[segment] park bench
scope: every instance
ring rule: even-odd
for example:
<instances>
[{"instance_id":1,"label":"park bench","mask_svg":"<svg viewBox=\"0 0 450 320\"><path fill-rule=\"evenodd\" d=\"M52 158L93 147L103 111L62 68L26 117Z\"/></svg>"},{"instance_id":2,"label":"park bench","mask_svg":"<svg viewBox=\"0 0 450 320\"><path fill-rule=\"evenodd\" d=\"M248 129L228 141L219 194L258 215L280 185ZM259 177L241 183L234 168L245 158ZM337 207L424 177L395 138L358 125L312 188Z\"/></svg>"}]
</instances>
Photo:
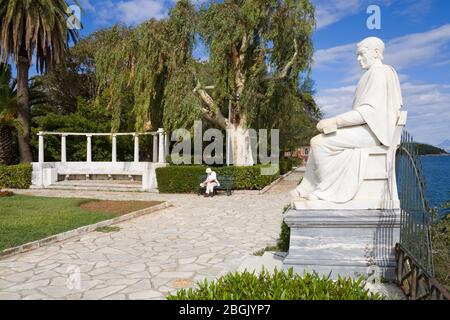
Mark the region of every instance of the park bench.
<instances>
[{"instance_id":1,"label":"park bench","mask_svg":"<svg viewBox=\"0 0 450 320\"><path fill-rule=\"evenodd\" d=\"M228 197L229 196L230 196L234 187L234 176L217 175L217 180L219 181L220 185L221 186L216 186L214 189L214 194L215 196L217 190L222 190L226 191ZM207 175L200 175L198 181L198 195L201 195L206 189L205 187L201 187L200 184L206 180Z\"/></svg>"}]
</instances>

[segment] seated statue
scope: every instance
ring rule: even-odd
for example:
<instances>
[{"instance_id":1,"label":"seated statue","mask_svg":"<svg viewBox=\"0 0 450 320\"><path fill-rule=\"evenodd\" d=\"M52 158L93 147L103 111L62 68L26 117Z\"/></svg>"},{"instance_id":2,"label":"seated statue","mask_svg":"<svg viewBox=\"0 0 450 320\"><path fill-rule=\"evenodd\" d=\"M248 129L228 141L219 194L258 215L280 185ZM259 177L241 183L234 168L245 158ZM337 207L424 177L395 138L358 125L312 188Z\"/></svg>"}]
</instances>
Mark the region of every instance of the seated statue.
<instances>
[{"instance_id":1,"label":"seated statue","mask_svg":"<svg viewBox=\"0 0 450 320\"><path fill-rule=\"evenodd\" d=\"M342 204L351 201L357 193L362 183L369 156L368 150L373 147L384 145L388 148L392 144L394 133L399 115L403 104L399 80L396 72L393 67L383 64L384 44L382 40L374 37L368 37L357 45L357 59L361 67L365 72L359 82L356 91L352 111L338 115L332 118L321 120L317 125L317 129L323 133L311 138L311 150L304 177L301 183L294 191L296 196L307 200L325 200L329 202Z\"/></svg>"}]
</instances>

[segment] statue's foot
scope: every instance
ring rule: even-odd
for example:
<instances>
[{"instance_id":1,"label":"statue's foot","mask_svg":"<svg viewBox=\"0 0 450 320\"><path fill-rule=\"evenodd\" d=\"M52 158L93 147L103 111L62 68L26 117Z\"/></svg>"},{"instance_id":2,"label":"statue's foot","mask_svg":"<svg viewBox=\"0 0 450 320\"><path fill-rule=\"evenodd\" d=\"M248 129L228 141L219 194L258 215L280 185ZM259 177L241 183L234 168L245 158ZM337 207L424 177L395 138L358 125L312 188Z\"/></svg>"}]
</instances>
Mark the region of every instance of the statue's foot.
<instances>
[{"instance_id":1,"label":"statue's foot","mask_svg":"<svg viewBox=\"0 0 450 320\"><path fill-rule=\"evenodd\" d=\"M290 194L291 198L296 199L300 198L300 196L296 189L295 189L291 191Z\"/></svg>"},{"instance_id":2,"label":"statue's foot","mask_svg":"<svg viewBox=\"0 0 450 320\"><path fill-rule=\"evenodd\" d=\"M320 200L317 196L311 193L311 194L308 195L304 197L306 200Z\"/></svg>"}]
</instances>

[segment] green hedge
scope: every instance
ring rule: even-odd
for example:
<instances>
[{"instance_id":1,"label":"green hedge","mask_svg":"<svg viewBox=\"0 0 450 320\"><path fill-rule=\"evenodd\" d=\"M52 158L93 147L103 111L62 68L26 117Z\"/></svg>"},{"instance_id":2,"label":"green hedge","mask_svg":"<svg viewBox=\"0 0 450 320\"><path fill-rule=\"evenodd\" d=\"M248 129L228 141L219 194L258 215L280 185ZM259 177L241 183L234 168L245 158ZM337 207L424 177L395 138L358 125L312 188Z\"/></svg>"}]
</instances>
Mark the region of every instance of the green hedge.
<instances>
[{"instance_id":1,"label":"green hedge","mask_svg":"<svg viewBox=\"0 0 450 320\"><path fill-rule=\"evenodd\" d=\"M274 274L270 274L264 270L258 275L249 272L237 273L229 273L216 280L209 283L205 280L198 283L195 289L181 289L174 294L166 296L168 300L382 300L384 297L378 294L370 293L364 286L363 278L356 280L349 278L339 278L336 282L325 276L321 277L316 273L300 275L294 274L292 268L287 272L279 271L275 270Z\"/></svg>"},{"instance_id":2,"label":"green hedge","mask_svg":"<svg viewBox=\"0 0 450 320\"><path fill-rule=\"evenodd\" d=\"M293 164L293 163L291 158L287 158L280 160L279 166L280 168L280 174L283 175L292 170Z\"/></svg>"},{"instance_id":3,"label":"green hedge","mask_svg":"<svg viewBox=\"0 0 450 320\"><path fill-rule=\"evenodd\" d=\"M31 185L32 173L32 165L28 164L21 164L17 165L8 166L0 165L0 188L28 189Z\"/></svg>"},{"instance_id":4,"label":"green hedge","mask_svg":"<svg viewBox=\"0 0 450 320\"><path fill-rule=\"evenodd\" d=\"M292 166L294 167L298 167L302 165L302 160L296 157L292 157L294 158L290 158L292 162Z\"/></svg>"},{"instance_id":5,"label":"green hedge","mask_svg":"<svg viewBox=\"0 0 450 320\"><path fill-rule=\"evenodd\" d=\"M156 173L159 191L163 193L193 193L197 191L198 187L198 182L199 176L205 174L206 166L195 165L197 166L169 166L162 168L157 168ZM235 180L234 185L234 189L239 190L260 190L279 177L279 172L273 175L261 175L261 169L268 166L256 165L257 166L243 167L218 167L213 170L219 175L226 175L233 176Z\"/></svg>"},{"instance_id":6,"label":"green hedge","mask_svg":"<svg viewBox=\"0 0 450 320\"><path fill-rule=\"evenodd\" d=\"M289 251L290 241L290 229L283 219L281 226L281 229L278 241L277 242L277 247L279 251L283 252L287 252ZM283 209L283 216L290 208L290 204Z\"/></svg>"},{"instance_id":7,"label":"green hedge","mask_svg":"<svg viewBox=\"0 0 450 320\"><path fill-rule=\"evenodd\" d=\"M431 232L433 248L434 269L435 273L435 278L450 291L450 272L449 268L450 264L450 214L431 226Z\"/></svg>"}]
</instances>

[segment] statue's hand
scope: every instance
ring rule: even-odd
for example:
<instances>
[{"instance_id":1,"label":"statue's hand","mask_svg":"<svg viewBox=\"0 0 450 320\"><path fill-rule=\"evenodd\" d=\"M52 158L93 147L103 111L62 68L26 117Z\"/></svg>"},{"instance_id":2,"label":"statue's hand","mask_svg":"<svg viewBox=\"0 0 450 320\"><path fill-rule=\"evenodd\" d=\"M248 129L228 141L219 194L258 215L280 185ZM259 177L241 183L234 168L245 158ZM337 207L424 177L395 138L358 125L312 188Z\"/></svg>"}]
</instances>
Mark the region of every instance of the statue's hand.
<instances>
[{"instance_id":1,"label":"statue's hand","mask_svg":"<svg viewBox=\"0 0 450 320\"><path fill-rule=\"evenodd\" d=\"M326 134L337 130L337 122L336 118L331 118L327 119L320 120L316 127L321 132Z\"/></svg>"}]
</instances>

